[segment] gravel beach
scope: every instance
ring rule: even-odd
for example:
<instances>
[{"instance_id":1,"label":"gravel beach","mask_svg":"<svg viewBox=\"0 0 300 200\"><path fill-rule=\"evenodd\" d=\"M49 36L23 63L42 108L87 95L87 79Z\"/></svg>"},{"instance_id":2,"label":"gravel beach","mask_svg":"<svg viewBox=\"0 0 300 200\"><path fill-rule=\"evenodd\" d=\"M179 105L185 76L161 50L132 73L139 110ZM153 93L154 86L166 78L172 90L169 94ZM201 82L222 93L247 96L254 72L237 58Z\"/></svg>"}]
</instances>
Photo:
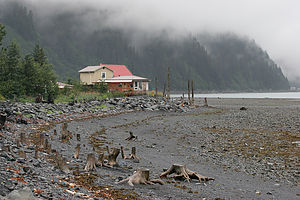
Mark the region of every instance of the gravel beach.
<instances>
[{"instance_id":1,"label":"gravel beach","mask_svg":"<svg viewBox=\"0 0 300 200\"><path fill-rule=\"evenodd\" d=\"M28 123L7 122L5 128L0 133L1 160L0 171L0 195L9 197L9 193L27 187L32 191L32 199L89 199L215 199L300 199L300 123L299 118L300 112L300 100L278 99L208 99L208 107L203 106L203 99L196 99L195 106L187 106L181 107L179 100L169 106L160 100L150 100L146 97L141 100L109 100L97 103L93 102L89 106L77 105L66 107L60 113L58 107L50 113L48 109L40 109L42 113L49 113L40 117L23 118ZM139 168L145 168L150 170L150 178L158 178L164 170L169 168L173 164L181 164L198 173L216 179L205 182L194 181L190 182L163 178L165 185L140 185L130 186L126 183L115 184L119 181L130 176ZM98 154L102 153L106 154L106 145L110 148L119 148L123 145L126 155L130 153L132 147L136 147L137 155L140 161L123 159L120 154L117 159L119 167L97 167L96 171L90 172L84 172L87 156L91 152L98 158ZM35 158L35 150L39 134L44 134L52 149L47 152L44 148L38 152L38 158ZM64 173L55 164L55 154L62 155L71 173ZM61 142L62 123L67 123L67 130L74 136L67 142ZM17 145L16 140L23 131L28 139L26 144ZM77 144L81 144L81 151L78 159L72 158ZM125 140L130 132L137 136L136 140L129 141ZM80 134L80 142L76 138L76 134ZM26 158L19 152L24 150Z\"/></svg>"}]
</instances>

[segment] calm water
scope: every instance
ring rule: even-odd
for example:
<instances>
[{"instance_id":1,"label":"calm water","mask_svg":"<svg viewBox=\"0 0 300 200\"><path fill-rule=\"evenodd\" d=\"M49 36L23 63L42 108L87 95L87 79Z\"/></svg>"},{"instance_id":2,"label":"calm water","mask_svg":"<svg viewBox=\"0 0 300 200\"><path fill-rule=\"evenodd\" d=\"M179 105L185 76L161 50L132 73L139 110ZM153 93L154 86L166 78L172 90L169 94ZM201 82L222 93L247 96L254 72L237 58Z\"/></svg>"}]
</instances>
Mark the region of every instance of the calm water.
<instances>
[{"instance_id":1,"label":"calm water","mask_svg":"<svg viewBox=\"0 0 300 200\"><path fill-rule=\"evenodd\" d=\"M198 98L205 98L203 97L212 98L266 98L285 99L300 99L300 92L279 92L277 93L219 93L201 94L195 94L195 97ZM183 95L181 94L172 94L171 97L180 97ZM187 97L187 94L185 94L185 97Z\"/></svg>"}]
</instances>

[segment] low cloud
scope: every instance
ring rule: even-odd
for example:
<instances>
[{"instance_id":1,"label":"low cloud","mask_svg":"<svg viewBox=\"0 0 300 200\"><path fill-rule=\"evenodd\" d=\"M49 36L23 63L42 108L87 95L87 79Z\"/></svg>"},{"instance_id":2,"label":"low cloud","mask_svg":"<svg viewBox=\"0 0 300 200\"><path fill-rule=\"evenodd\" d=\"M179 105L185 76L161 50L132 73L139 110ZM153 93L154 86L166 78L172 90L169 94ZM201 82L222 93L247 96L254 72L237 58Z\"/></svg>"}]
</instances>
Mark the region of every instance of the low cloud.
<instances>
[{"instance_id":1,"label":"low cloud","mask_svg":"<svg viewBox=\"0 0 300 200\"><path fill-rule=\"evenodd\" d=\"M300 1L296 0L228 0L224 1L216 0L153 0L149 1L133 0L45 0L26 0L27 4L35 11L39 17L45 21L55 15L65 12L75 13L86 25L85 30L92 30L103 26L121 29L134 33L138 32L147 35L157 34L163 30L167 30L170 34L179 35L189 33L195 34L203 31L216 33L221 32L233 32L243 36L247 36L254 39L261 47L269 53L270 57L279 63L282 68L284 73L289 79L293 79L300 75L300 60L298 57L300 50L300 24L298 19L300 18ZM103 18L102 12L108 13L107 18Z\"/></svg>"}]
</instances>

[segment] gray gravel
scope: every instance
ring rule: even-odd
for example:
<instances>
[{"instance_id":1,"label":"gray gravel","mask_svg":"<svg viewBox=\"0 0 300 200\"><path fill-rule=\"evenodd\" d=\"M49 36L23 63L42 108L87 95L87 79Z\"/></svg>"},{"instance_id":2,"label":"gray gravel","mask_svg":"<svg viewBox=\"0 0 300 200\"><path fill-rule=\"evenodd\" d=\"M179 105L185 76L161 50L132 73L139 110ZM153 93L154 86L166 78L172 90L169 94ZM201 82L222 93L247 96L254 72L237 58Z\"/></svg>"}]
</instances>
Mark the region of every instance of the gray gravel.
<instances>
[{"instance_id":1,"label":"gray gravel","mask_svg":"<svg viewBox=\"0 0 300 200\"><path fill-rule=\"evenodd\" d=\"M70 106L62 104L57 105L39 104L11 104L7 102L1 104L0 109L8 115L8 120L0 137L0 148L4 149L9 146L10 152L0 152L0 195L4 196L14 190L29 187L37 198L44 199L55 199L59 198L74 199L90 196L96 193L84 187L75 186L70 188L70 183L75 182L73 174L65 174L55 167L51 158L55 153L39 152L39 159L34 159L34 146L30 144L24 144L17 148L15 138L24 130L27 137L36 132L39 124L44 124L48 122L55 122L50 128L43 131L54 149L65 158L71 171L83 171L87 154L103 152L105 146L116 147L124 146L125 151L128 155L132 146L137 147L137 155L142 158L139 163L118 158L119 168L111 168L99 167L95 173L95 185L134 192L143 199L248 199L300 199L300 156L299 116L300 102L296 100L248 99L208 99L209 107L189 107L184 104L182 108L178 99L168 105L161 99L139 97L89 102ZM190 183L169 181L164 185L138 185L133 188L126 184L116 185L115 181L128 177L138 168L147 168L151 170L151 177L156 178L165 169L170 167L174 163L186 164L188 168L206 176L214 177L216 180L205 183L194 181ZM60 142L60 138L62 125L61 120L68 121L68 129L74 135L68 144ZM81 144L81 153L79 159L72 158L77 143ZM130 131L139 137L136 141L126 141ZM26 160L19 157L17 152L21 149L26 152ZM23 118L27 124L15 119L19 114L23 114ZM75 134L81 134L81 142L76 140ZM79 121L74 119L92 117L94 118ZM10 177L25 177L16 181ZM196 104L201 106L203 102L197 99ZM117 115L100 116L106 114L124 113ZM52 134L55 128L57 135ZM240 110L241 106L248 109Z\"/></svg>"}]
</instances>

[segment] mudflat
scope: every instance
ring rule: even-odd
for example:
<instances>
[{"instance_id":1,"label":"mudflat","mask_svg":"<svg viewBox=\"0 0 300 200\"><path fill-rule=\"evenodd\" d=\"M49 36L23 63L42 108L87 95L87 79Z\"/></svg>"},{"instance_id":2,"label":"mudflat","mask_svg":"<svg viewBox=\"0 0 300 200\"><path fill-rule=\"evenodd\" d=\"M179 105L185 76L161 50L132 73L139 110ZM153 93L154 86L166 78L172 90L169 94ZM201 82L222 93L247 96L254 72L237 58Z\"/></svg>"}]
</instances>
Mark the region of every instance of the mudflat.
<instances>
[{"instance_id":1,"label":"mudflat","mask_svg":"<svg viewBox=\"0 0 300 200\"><path fill-rule=\"evenodd\" d=\"M109 188L120 189L125 193L136 194L136 198L147 199L294 199L300 199L300 123L299 118L300 100L272 99L208 99L209 107L196 107L188 112L177 113L169 112L134 112L102 118L96 118L83 121L73 121L69 123L68 129L72 132L81 134L80 144L85 146L81 149L80 159L70 159L70 165L83 167L88 153L98 154L102 152L106 153L106 146L118 148L123 145L126 154L129 154L132 147L136 147L137 156L140 158L139 162L122 159L120 155L117 160L120 166L115 168L99 167L94 174L93 184ZM181 164L202 175L215 178L215 180L204 182L194 181L190 182L182 181L175 181L171 179L162 179L166 183L162 185L136 185L132 187L125 183L116 185L116 182L132 175L134 171L140 168L146 168L150 170L150 178L158 178L164 169L170 168L172 164ZM54 144L57 150L66 158L71 158L79 141L72 140L70 144L60 143ZM137 140L129 141L125 140L129 135L130 131L137 136ZM201 105L200 98L194 104ZM55 129L60 130L60 123Z\"/></svg>"}]
</instances>

